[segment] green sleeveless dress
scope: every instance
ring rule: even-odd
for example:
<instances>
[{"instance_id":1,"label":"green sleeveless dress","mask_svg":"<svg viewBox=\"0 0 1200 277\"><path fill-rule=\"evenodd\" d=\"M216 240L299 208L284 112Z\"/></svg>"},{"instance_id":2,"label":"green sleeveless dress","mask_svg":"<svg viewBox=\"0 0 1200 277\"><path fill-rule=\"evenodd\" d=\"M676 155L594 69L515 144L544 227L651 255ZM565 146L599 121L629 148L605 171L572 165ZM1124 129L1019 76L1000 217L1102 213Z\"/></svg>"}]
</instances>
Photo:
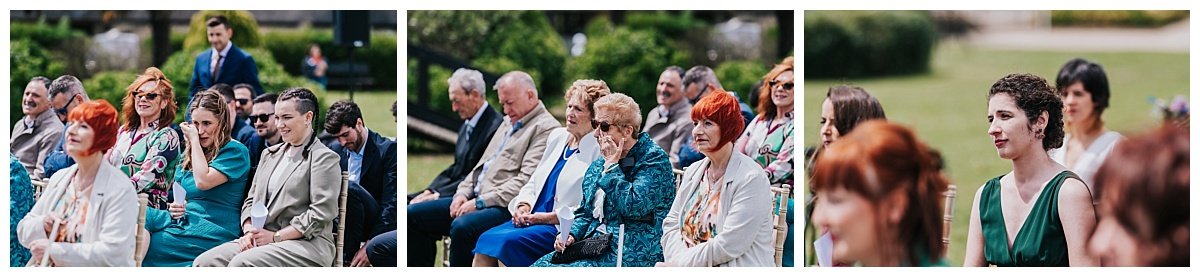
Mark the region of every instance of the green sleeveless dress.
<instances>
[{"instance_id":1,"label":"green sleeveless dress","mask_svg":"<svg viewBox=\"0 0 1200 277\"><path fill-rule=\"evenodd\" d=\"M979 202L980 222L985 242L984 249L985 260L989 265L1004 266L1069 266L1069 255L1063 227L1059 217L1058 206L1059 190L1067 178L1081 179L1071 171L1063 171L1056 175L1041 192L1037 200L1014 239L1011 250L1008 246L1008 236L1001 205L1000 180L1004 175L993 178L986 183Z\"/></svg>"}]
</instances>

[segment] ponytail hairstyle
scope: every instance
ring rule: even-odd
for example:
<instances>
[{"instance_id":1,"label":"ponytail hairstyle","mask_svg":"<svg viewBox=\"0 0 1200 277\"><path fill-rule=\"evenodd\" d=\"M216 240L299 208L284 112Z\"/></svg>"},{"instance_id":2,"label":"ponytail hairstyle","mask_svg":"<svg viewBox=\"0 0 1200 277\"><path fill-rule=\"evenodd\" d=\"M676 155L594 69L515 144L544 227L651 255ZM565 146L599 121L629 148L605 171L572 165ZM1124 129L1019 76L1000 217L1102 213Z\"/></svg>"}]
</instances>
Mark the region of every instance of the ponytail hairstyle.
<instances>
[{"instance_id":1,"label":"ponytail hairstyle","mask_svg":"<svg viewBox=\"0 0 1200 277\"><path fill-rule=\"evenodd\" d=\"M202 109L212 112L216 118L217 124L214 145L210 148L205 148L202 150L207 161L213 161L221 148L231 140L231 136L232 122L229 121L229 113L231 112L219 92L210 89L198 93L194 95L189 105L188 115L198 109ZM185 143L182 165L184 169L191 169L190 143Z\"/></svg>"},{"instance_id":2,"label":"ponytail hairstyle","mask_svg":"<svg viewBox=\"0 0 1200 277\"><path fill-rule=\"evenodd\" d=\"M813 190L818 193L841 188L865 198L875 206L874 210L881 214L885 213L882 203L899 194L905 199L903 206L890 208L903 209L901 219L891 222L882 215L876 223L876 233L882 243L880 253L914 264L920 263L919 258L926 256L939 261L945 254L945 247L942 243L943 229L943 206L942 195L948 186L948 180L940 173L941 160L936 151L930 151L909 128L879 120L871 120L858 125L854 131L829 147L816 164L812 181Z\"/></svg>"}]
</instances>

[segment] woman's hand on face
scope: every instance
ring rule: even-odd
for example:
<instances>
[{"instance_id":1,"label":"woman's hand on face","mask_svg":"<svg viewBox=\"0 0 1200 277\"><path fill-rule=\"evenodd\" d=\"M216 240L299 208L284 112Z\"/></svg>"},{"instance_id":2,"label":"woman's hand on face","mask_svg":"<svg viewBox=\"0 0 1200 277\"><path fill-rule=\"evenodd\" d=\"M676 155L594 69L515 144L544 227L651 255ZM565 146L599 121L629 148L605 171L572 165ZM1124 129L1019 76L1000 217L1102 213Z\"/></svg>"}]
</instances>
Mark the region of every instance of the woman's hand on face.
<instances>
[{"instance_id":1,"label":"woman's hand on face","mask_svg":"<svg viewBox=\"0 0 1200 277\"><path fill-rule=\"evenodd\" d=\"M180 129L184 136L185 140L189 142L194 141L198 141L199 136L197 130L195 126L188 122L180 123Z\"/></svg>"},{"instance_id":2,"label":"woman's hand on face","mask_svg":"<svg viewBox=\"0 0 1200 277\"><path fill-rule=\"evenodd\" d=\"M608 135L604 135L599 138L600 150L602 155L605 160L606 165L614 164L618 162L621 157L620 156L623 151L624 138L617 138Z\"/></svg>"},{"instance_id":3,"label":"woman's hand on face","mask_svg":"<svg viewBox=\"0 0 1200 277\"><path fill-rule=\"evenodd\" d=\"M567 247L575 242L575 240L573 236L568 236L568 238L564 244L561 240L557 239L555 241L554 247L556 251L560 253L564 251L566 247Z\"/></svg>"},{"instance_id":4,"label":"woman's hand on face","mask_svg":"<svg viewBox=\"0 0 1200 277\"><path fill-rule=\"evenodd\" d=\"M176 202L168 204L168 209L170 214L173 219L178 219L184 216L186 212L186 204L181 202Z\"/></svg>"}]
</instances>

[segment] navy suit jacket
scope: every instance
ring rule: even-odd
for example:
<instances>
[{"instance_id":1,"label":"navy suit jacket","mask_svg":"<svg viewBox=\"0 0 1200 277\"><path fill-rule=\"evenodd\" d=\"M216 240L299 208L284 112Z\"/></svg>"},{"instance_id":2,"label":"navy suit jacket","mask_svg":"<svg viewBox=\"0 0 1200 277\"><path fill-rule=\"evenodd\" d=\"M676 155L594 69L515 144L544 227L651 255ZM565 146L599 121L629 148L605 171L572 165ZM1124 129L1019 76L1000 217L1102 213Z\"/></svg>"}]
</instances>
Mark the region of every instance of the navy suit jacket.
<instances>
[{"instance_id":1,"label":"navy suit jacket","mask_svg":"<svg viewBox=\"0 0 1200 277\"><path fill-rule=\"evenodd\" d=\"M384 232L396 230L397 194L397 147L395 141L385 138L373 131L369 131L367 142L364 146L363 156L358 184L370 194L378 205L380 212L380 220L371 233L371 237ZM351 150L341 145L337 140L333 140L329 148L341 156L340 163L343 171L349 170L348 161Z\"/></svg>"},{"instance_id":2,"label":"navy suit jacket","mask_svg":"<svg viewBox=\"0 0 1200 277\"><path fill-rule=\"evenodd\" d=\"M231 86L243 83L251 85L254 89L254 95L256 96L264 92L260 83L258 75L258 71L253 57L235 45L229 44L231 48L222 64L215 84L212 80L211 64L212 60L212 48L202 52L197 56L189 85L189 101L196 92L206 89L218 83L223 83Z\"/></svg>"},{"instance_id":3,"label":"navy suit jacket","mask_svg":"<svg viewBox=\"0 0 1200 277\"><path fill-rule=\"evenodd\" d=\"M425 190L438 192L441 197L451 197L455 194L459 184L471 171L478 163L497 129L502 123L502 115L493 109L489 104L481 115L468 140L464 141L467 136L461 129L458 135L459 139L455 147L454 162L440 173L429 185ZM409 195L410 200L421 193L421 191Z\"/></svg>"}]
</instances>

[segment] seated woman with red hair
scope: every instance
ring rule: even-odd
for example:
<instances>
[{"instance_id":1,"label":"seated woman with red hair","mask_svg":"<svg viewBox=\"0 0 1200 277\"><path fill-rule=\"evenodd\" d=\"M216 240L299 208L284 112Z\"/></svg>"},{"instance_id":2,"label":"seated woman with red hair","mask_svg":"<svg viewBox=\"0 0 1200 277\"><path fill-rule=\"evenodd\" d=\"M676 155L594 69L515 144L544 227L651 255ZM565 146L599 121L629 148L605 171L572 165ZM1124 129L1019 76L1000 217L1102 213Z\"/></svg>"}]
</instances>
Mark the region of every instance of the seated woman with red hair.
<instances>
[{"instance_id":1,"label":"seated woman with red hair","mask_svg":"<svg viewBox=\"0 0 1200 277\"><path fill-rule=\"evenodd\" d=\"M659 266L774 266L772 242L772 206L770 184L762 167L752 159L734 149L734 142L741 134L744 126L737 100L730 94L713 86L714 92L698 101L692 110L691 117L695 126L692 131L694 146L706 157L688 167L663 225L662 242L665 261Z\"/></svg>"},{"instance_id":2,"label":"seated woman with red hair","mask_svg":"<svg viewBox=\"0 0 1200 277\"><path fill-rule=\"evenodd\" d=\"M47 264L57 266L133 266L137 211L135 191L129 188L130 178L108 163L103 162L104 152L114 146L118 127L117 113L114 107L104 100L82 104L72 110L68 117L71 127L66 130L65 150L77 163L71 167L58 171L51 177L46 189L32 209L20 222L18 227L19 241L32 252L31 264Z\"/></svg>"}]
</instances>

